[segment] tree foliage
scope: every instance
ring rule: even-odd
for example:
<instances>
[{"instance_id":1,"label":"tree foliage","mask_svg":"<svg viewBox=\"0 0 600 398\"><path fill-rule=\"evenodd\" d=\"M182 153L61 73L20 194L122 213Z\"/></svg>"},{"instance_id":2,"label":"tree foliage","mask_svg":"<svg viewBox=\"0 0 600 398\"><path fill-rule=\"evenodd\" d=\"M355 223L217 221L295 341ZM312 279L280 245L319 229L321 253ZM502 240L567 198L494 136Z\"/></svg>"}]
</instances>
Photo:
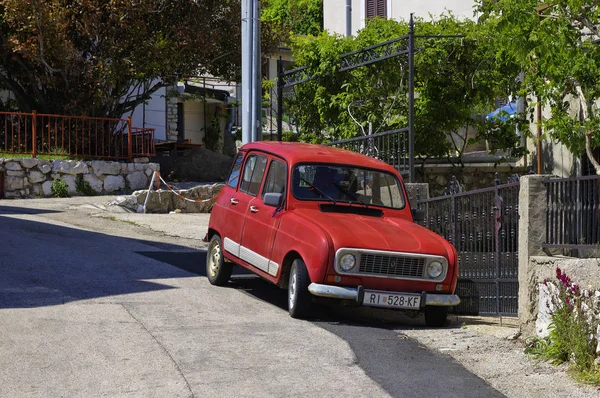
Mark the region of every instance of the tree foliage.
<instances>
[{"instance_id":1,"label":"tree foliage","mask_svg":"<svg viewBox=\"0 0 600 398\"><path fill-rule=\"evenodd\" d=\"M581 154L585 149L596 170L600 175L600 165L593 158L591 148L600 146L600 115L597 102L600 98L600 48L596 42L600 37L598 29L600 10L597 1L583 0L562 0L550 3L538 0L498 0L494 2L479 1L479 10L482 14L480 21L486 32L486 37L495 44L495 59L500 60L509 60L519 65L525 75L523 91L534 95L534 101L539 96L543 104L551 107L551 116L543 121L545 134L561 142L575 154Z\"/></svg>"},{"instance_id":2,"label":"tree foliage","mask_svg":"<svg viewBox=\"0 0 600 398\"><path fill-rule=\"evenodd\" d=\"M0 0L0 87L12 91L19 110L49 113L120 117L147 99L163 83L172 83L181 77L206 73L233 79L239 76L240 60L240 18L241 6L239 0L150 0L139 2L120 0L30 0Z\"/></svg>"},{"instance_id":3,"label":"tree foliage","mask_svg":"<svg viewBox=\"0 0 600 398\"><path fill-rule=\"evenodd\" d=\"M442 39L416 38L415 74L415 136L416 152L422 156L449 156L462 153L468 141L448 139L452 137L463 136L465 129L480 131L477 139L494 139L498 149L518 147L519 139L515 132L515 120L493 124L482 116L493 110L496 98L507 98L508 93L517 89L518 68L513 64L498 64L486 44L480 40L477 25L471 21L460 21L449 14L432 21L417 20L415 28L417 35L452 35L465 34L465 38L450 38ZM406 127L408 111L408 56L401 56L345 72L339 72L341 55L408 34L408 23L374 18L357 36L348 38L323 33L316 37L294 39L292 48L297 65L307 65L312 73L318 75L318 79L295 86L295 93L286 103L287 112L292 115L304 139L316 142L353 137L364 134L371 122L373 133Z\"/></svg>"},{"instance_id":4,"label":"tree foliage","mask_svg":"<svg viewBox=\"0 0 600 398\"><path fill-rule=\"evenodd\" d=\"M266 0L263 5L261 20L273 26L273 30L279 33L279 39L283 42L287 42L291 35L310 35L317 36L323 29L323 0Z\"/></svg>"}]
</instances>

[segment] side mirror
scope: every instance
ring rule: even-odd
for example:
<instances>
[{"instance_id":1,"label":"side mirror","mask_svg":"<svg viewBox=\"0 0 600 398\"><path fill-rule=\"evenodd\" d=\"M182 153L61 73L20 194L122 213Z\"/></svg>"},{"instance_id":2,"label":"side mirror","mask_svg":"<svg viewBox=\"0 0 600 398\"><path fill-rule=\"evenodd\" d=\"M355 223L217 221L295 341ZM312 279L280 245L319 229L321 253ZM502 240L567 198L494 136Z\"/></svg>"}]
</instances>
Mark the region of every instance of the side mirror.
<instances>
[{"instance_id":1,"label":"side mirror","mask_svg":"<svg viewBox=\"0 0 600 398\"><path fill-rule=\"evenodd\" d=\"M422 209L411 209L414 221L416 222L420 222L425 221L425 211Z\"/></svg>"},{"instance_id":2,"label":"side mirror","mask_svg":"<svg viewBox=\"0 0 600 398\"><path fill-rule=\"evenodd\" d=\"M266 193L264 196L263 201L265 205L277 208L281 207L283 200L284 196L280 193Z\"/></svg>"}]
</instances>

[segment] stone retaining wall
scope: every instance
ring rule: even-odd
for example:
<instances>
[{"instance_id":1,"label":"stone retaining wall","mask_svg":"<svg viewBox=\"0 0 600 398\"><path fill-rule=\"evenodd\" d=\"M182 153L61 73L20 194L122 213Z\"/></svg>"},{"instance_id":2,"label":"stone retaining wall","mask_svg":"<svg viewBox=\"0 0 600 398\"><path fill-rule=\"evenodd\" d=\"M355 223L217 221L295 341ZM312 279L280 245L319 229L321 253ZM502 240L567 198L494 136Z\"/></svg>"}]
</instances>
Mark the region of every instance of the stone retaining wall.
<instances>
[{"instance_id":1,"label":"stone retaining wall","mask_svg":"<svg viewBox=\"0 0 600 398\"><path fill-rule=\"evenodd\" d=\"M51 188L53 179L61 179L65 181L71 195L81 195L76 188L76 179L81 178L88 183L97 194L129 193L139 189L148 188L153 171L160 169L158 164L148 162L148 158L135 159L133 163L125 163L110 161L41 160L29 158L17 159L0 159L0 174L4 179L4 198L21 198L44 197L52 196Z\"/></svg>"}]
</instances>

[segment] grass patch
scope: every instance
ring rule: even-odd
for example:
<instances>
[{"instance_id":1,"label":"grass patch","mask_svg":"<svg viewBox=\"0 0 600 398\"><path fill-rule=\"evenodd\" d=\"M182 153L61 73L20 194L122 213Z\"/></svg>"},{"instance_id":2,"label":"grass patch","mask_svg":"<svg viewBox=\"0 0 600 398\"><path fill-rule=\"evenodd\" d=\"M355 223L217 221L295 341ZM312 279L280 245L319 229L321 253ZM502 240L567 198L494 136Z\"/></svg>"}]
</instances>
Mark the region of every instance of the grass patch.
<instances>
[{"instance_id":1,"label":"grass patch","mask_svg":"<svg viewBox=\"0 0 600 398\"><path fill-rule=\"evenodd\" d=\"M68 185L64 179L54 179L52 182L51 188L51 192L53 196L53 197L60 198L65 198L70 197Z\"/></svg>"},{"instance_id":2,"label":"grass patch","mask_svg":"<svg viewBox=\"0 0 600 398\"><path fill-rule=\"evenodd\" d=\"M122 222L132 225L136 226L138 225L136 222L128 220L122 220L114 216L101 216L101 218L113 221Z\"/></svg>"}]
</instances>

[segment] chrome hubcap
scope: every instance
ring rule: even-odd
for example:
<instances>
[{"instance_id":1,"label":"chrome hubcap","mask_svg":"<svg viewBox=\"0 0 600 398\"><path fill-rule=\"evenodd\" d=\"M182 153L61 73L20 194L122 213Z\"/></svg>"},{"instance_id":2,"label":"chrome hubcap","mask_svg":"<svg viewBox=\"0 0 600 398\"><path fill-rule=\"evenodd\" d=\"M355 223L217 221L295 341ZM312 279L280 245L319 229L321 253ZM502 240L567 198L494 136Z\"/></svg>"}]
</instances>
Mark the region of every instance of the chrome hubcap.
<instances>
[{"instance_id":1,"label":"chrome hubcap","mask_svg":"<svg viewBox=\"0 0 600 398\"><path fill-rule=\"evenodd\" d=\"M209 272L211 277L215 277L219 270L219 265L221 257L220 247L216 240L211 247L208 257Z\"/></svg>"},{"instance_id":2,"label":"chrome hubcap","mask_svg":"<svg viewBox=\"0 0 600 398\"><path fill-rule=\"evenodd\" d=\"M289 295L288 293L289 307L291 309L293 309L295 300L295 297L297 286L296 274L294 273L291 278L289 285Z\"/></svg>"}]
</instances>

